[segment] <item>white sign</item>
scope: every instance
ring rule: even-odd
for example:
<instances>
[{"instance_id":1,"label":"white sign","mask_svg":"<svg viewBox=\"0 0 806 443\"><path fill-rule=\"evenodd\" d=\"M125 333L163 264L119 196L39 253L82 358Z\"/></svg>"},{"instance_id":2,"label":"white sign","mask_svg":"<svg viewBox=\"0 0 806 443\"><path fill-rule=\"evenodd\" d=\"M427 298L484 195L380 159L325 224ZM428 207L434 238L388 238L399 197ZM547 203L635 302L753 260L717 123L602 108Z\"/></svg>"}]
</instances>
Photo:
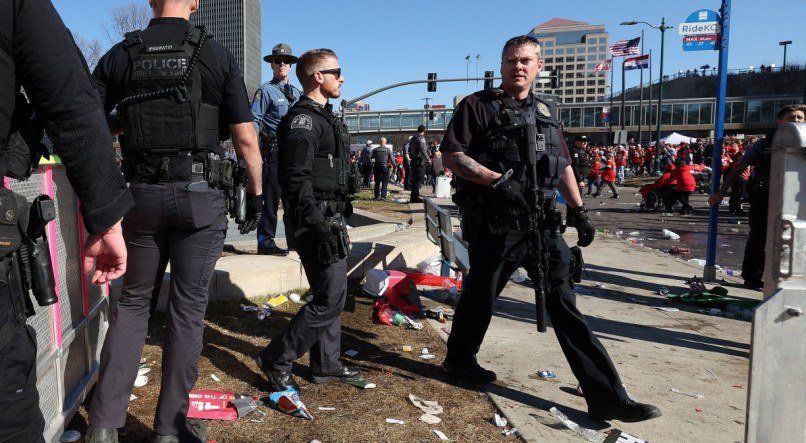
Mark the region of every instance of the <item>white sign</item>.
<instances>
[{"instance_id":1,"label":"white sign","mask_svg":"<svg viewBox=\"0 0 806 443\"><path fill-rule=\"evenodd\" d=\"M709 22L685 23L679 24L678 33L682 36L712 34L720 34L720 27L718 21L711 21Z\"/></svg>"}]
</instances>

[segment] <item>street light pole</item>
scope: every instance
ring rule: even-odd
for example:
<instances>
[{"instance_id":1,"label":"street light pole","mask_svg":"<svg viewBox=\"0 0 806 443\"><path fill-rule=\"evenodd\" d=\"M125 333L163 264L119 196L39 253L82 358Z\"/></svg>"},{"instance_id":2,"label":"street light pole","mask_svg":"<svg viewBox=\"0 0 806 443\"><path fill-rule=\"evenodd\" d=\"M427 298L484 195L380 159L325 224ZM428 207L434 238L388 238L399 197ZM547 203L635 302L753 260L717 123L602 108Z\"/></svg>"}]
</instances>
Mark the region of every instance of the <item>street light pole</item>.
<instances>
[{"instance_id":1,"label":"street light pole","mask_svg":"<svg viewBox=\"0 0 806 443\"><path fill-rule=\"evenodd\" d=\"M788 41L783 41L779 42L779 45L784 47L783 58L782 71L785 71L786 67L787 51L787 46L793 42L790 40L786 40Z\"/></svg>"},{"instance_id":2,"label":"street light pole","mask_svg":"<svg viewBox=\"0 0 806 443\"><path fill-rule=\"evenodd\" d=\"M665 17L662 17L662 21L659 28L661 32L661 48L659 82L659 87L657 111L656 140L656 160L653 174L658 174L660 169L659 153L658 149L660 146L662 122L661 116L663 89L664 46L665 38L665 30L668 29L665 24Z\"/></svg>"},{"instance_id":3,"label":"street light pole","mask_svg":"<svg viewBox=\"0 0 806 443\"><path fill-rule=\"evenodd\" d=\"M661 121L661 114L663 87L664 42L665 40L665 31L672 28L672 26L666 26L665 21L665 17L663 17L660 26L656 26L644 21L632 21L622 22L621 25L629 25L644 24L661 31L661 48L658 98L656 118L656 143L655 147L656 159L653 171L653 175L659 175L660 162L657 153L660 143L662 126Z\"/></svg>"}]
</instances>

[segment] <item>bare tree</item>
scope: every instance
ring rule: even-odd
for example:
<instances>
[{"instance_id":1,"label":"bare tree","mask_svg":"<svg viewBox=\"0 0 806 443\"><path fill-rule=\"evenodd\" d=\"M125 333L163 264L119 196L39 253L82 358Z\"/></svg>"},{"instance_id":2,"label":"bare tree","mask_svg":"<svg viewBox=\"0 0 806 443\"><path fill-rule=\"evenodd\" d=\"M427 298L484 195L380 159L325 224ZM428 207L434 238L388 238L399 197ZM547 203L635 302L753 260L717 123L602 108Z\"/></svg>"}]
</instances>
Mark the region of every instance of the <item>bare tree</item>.
<instances>
[{"instance_id":1,"label":"bare tree","mask_svg":"<svg viewBox=\"0 0 806 443\"><path fill-rule=\"evenodd\" d=\"M104 53L104 50L99 39L95 38L91 40L88 40L77 34L73 33L74 40L76 45L83 55L86 61L90 71L94 70L97 63Z\"/></svg>"},{"instance_id":2,"label":"bare tree","mask_svg":"<svg viewBox=\"0 0 806 443\"><path fill-rule=\"evenodd\" d=\"M123 38L124 34L139 29L145 29L153 15L151 8L140 2L135 2L115 7L112 11L110 22L101 24L101 27L105 32L110 43L114 44L120 42Z\"/></svg>"}]
</instances>

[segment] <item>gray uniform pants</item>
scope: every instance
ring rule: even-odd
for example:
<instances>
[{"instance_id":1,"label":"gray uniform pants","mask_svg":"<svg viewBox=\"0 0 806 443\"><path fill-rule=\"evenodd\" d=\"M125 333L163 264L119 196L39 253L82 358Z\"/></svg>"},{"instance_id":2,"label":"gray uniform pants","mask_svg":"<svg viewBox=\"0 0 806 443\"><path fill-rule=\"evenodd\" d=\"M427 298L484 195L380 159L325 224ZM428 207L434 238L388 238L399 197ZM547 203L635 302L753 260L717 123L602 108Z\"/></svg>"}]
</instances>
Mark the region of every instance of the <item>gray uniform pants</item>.
<instances>
[{"instance_id":1,"label":"gray uniform pants","mask_svg":"<svg viewBox=\"0 0 806 443\"><path fill-rule=\"evenodd\" d=\"M186 182L151 184L134 182L130 188L136 204L124 217L123 227L128 253L127 267L122 294L112 315L101 355L99 377L90 411L90 425L102 428L124 427L127 409L148 327L150 301L161 261L167 256L171 265L171 277L162 360L162 381L153 429L159 434L176 435L184 430L189 401L188 394L195 384L198 374L198 359L202 350L203 320L208 300L208 285L216 263L222 252L226 228L224 192L217 190L188 190Z\"/></svg>"},{"instance_id":2,"label":"gray uniform pants","mask_svg":"<svg viewBox=\"0 0 806 443\"><path fill-rule=\"evenodd\" d=\"M313 252L315 244L305 238L300 237L298 251L310 285L313 300L301 308L283 331L272 339L268 346L261 351L261 357L271 367L277 370L288 371L292 370L292 362L310 350L310 370L318 374L333 372L340 368L339 360L341 344L341 321L340 316L346 300L346 258L336 263L325 265L320 263Z\"/></svg>"}]
</instances>

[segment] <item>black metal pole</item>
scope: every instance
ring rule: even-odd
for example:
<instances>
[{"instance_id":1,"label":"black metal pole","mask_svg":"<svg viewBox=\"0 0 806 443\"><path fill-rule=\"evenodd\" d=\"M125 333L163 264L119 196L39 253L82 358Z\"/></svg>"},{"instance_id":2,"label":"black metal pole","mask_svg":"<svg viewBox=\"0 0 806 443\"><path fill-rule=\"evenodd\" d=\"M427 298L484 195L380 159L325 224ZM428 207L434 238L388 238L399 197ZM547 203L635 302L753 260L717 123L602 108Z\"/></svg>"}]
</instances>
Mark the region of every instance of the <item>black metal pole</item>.
<instances>
[{"instance_id":1,"label":"black metal pole","mask_svg":"<svg viewBox=\"0 0 806 443\"><path fill-rule=\"evenodd\" d=\"M640 82L639 105L639 109L638 132L638 145L640 146L642 142L643 116L644 118L643 101L643 67L640 70L640 77L639 82ZM642 28L641 33L641 55L643 56L644 35L644 31Z\"/></svg>"},{"instance_id":2,"label":"black metal pole","mask_svg":"<svg viewBox=\"0 0 806 443\"><path fill-rule=\"evenodd\" d=\"M649 85L650 85L649 89L648 108L647 116L648 120L648 143L652 143L652 132L651 115L652 115L651 111L653 92L652 94L653 89L652 78L652 51L650 48L649 76ZM648 172L648 166L647 169Z\"/></svg>"},{"instance_id":3,"label":"black metal pole","mask_svg":"<svg viewBox=\"0 0 806 443\"><path fill-rule=\"evenodd\" d=\"M622 131L626 130L625 129L626 121L626 117L625 112L626 114L625 97L625 83L626 85L625 76L625 67L626 57L622 57L622 84L620 114L620 126Z\"/></svg>"},{"instance_id":4,"label":"black metal pole","mask_svg":"<svg viewBox=\"0 0 806 443\"><path fill-rule=\"evenodd\" d=\"M657 110L656 135L656 149L655 153L657 157L659 153L658 148L660 147L661 133L662 128L661 113L663 89L663 80L664 48L665 32L666 28L665 23L665 17L663 17L660 27L661 35L661 54L660 63L659 84L659 88ZM660 162L658 156L656 159L653 174L659 174Z\"/></svg>"},{"instance_id":5,"label":"black metal pole","mask_svg":"<svg viewBox=\"0 0 806 443\"><path fill-rule=\"evenodd\" d=\"M611 72L610 86L609 84L610 90L610 106L608 115L609 125L609 133L610 131L609 137L608 144L612 142L613 138L613 120L612 116L613 108L613 71L614 67L613 66L613 58L611 54L610 72Z\"/></svg>"}]
</instances>

